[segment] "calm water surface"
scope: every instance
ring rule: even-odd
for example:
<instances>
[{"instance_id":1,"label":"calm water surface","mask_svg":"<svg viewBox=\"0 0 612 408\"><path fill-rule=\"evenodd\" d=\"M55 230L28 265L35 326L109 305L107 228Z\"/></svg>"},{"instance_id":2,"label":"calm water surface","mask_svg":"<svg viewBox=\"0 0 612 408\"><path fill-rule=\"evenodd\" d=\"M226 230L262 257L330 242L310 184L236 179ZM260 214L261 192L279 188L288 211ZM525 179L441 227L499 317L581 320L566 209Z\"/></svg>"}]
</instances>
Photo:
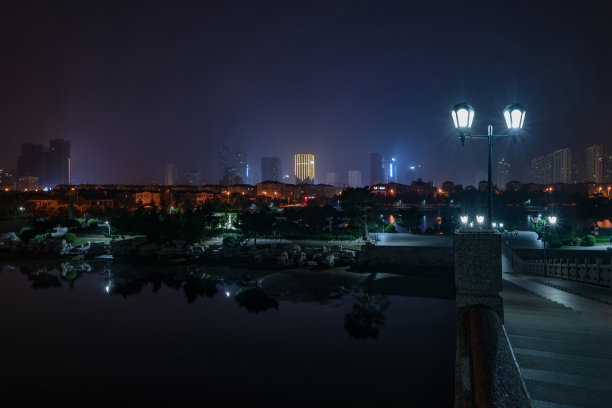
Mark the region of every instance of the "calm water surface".
<instances>
[{"instance_id":1,"label":"calm water surface","mask_svg":"<svg viewBox=\"0 0 612 408\"><path fill-rule=\"evenodd\" d=\"M184 406L223 405L303 407L310 406L384 406L441 407L452 406L455 344L455 300L389 295L353 284L365 275L345 274L330 282L320 280L323 272L295 274L280 272L271 277L247 271L198 268L138 268L105 263L87 269L52 265L5 265L0 273L0 300L1 400L11 405L38 406L54 403L85 406ZM392 293L398 294L397 282Z\"/></svg>"}]
</instances>

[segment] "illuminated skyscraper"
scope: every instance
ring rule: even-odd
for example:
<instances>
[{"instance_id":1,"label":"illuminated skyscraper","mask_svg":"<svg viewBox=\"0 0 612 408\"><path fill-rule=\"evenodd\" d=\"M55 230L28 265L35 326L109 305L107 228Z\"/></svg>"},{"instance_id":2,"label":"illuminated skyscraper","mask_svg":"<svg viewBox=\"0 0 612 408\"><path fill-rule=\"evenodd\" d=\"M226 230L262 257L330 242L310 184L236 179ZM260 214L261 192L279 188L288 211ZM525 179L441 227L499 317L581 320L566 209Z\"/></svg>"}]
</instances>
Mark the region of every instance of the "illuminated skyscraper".
<instances>
[{"instance_id":1,"label":"illuminated skyscraper","mask_svg":"<svg viewBox=\"0 0 612 408\"><path fill-rule=\"evenodd\" d=\"M602 147L601 145L595 145L591 146L584 150L584 173L583 182L602 183L602 166L603 162Z\"/></svg>"},{"instance_id":2,"label":"illuminated skyscraper","mask_svg":"<svg viewBox=\"0 0 612 408\"><path fill-rule=\"evenodd\" d=\"M313 154L303 153L296 154L294 159L295 163L295 171L294 173L297 184L313 184L315 177L315 157Z\"/></svg>"},{"instance_id":3,"label":"illuminated skyscraper","mask_svg":"<svg viewBox=\"0 0 612 408\"><path fill-rule=\"evenodd\" d=\"M389 159L385 160L383 165L384 173L384 182L385 184L393 182L397 182L397 167L398 161L395 156Z\"/></svg>"}]
</instances>

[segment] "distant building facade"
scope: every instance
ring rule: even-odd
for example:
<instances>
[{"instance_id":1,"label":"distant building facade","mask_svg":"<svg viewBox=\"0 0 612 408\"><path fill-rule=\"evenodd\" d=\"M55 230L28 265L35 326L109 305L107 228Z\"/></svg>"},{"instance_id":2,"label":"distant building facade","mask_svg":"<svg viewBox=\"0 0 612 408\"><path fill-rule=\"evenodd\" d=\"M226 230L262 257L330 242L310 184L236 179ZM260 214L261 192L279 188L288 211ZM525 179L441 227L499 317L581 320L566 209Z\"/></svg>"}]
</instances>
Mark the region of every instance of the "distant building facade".
<instances>
[{"instance_id":1,"label":"distant building facade","mask_svg":"<svg viewBox=\"0 0 612 408\"><path fill-rule=\"evenodd\" d=\"M341 185L341 179L339 174L337 173L331 172L333 173L327 173L326 182L326 184L338 187Z\"/></svg>"},{"instance_id":2,"label":"distant building facade","mask_svg":"<svg viewBox=\"0 0 612 408\"><path fill-rule=\"evenodd\" d=\"M276 157L263 157L261 160L261 167L262 181L275 181L280 182L282 177L281 174L281 159Z\"/></svg>"},{"instance_id":3,"label":"distant building facade","mask_svg":"<svg viewBox=\"0 0 612 408\"><path fill-rule=\"evenodd\" d=\"M505 187L508 182L512 179L512 167L508 159L504 157L498 157L497 162L497 175L495 183L499 188Z\"/></svg>"},{"instance_id":4,"label":"distant building facade","mask_svg":"<svg viewBox=\"0 0 612 408\"><path fill-rule=\"evenodd\" d=\"M584 182L601 183L603 179L603 175L602 168L603 163L602 146L600 145L595 145L589 147L584 150L584 168L584 173L582 178Z\"/></svg>"},{"instance_id":5,"label":"distant building facade","mask_svg":"<svg viewBox=\"0 0 612 408\"><path fill-rule=\"evenodd\" d=\"M173 164L168 164L165 166L164 175L164 184L168 186L172 186L178 183L178 174L176 166Z\"/></svg>"},{"instance_id":6,"label":"distant building facade","mask_svg":"<svg viewBox=\"0 0 612 408\"><path fill-rule=\"evenodd\" d=\"M315 179L315 157L313 154L305 153L299 153L294 156L295 167L294 172L296 184L313 184Z\"/></svg>"},{"instance_id":7,"label":"distant building facade","mask_svg":"<svg viewBox=\"0 0 612 408\"><path fill-rule=\"evenodd\" d=\"M188 185L193 186L197 186L202 185L201 175L201 171L195 170L190 170L185 172L185 184Z\"/></svg>"},{"instance_id":8,"label":"distant building facade","mask_svg":"<svg viewBox=\"0 0 612 408\"><path fill-rule=\"evenodd\" d=\"M383 165L382 161L382 157L380 153L370 153L370 186L376 185L384 182Z\"/></svg>"},{"instance_id":9,"label":"distant building facade","mask_svg":"<svg viewBox=\"0 0 612 408\"><path fill-rule=\"evenodd\" d=\"M348 186L352 188L356 188L361 187L363 186L362 181L362 175L361 171L357 170L349 170L348 173Z\"/></svg>"},{"instance_id":10,"label":"distant building facade","mask_svg":"<svg viewBox=\"0 0 612 408\"><path fill-rule=\"evenodd\" d=\"M44 157L44 172L43 183L46 185L50 185L71 184L71 145L70 141L62 139L54 139L50 141L50 146Z\"/></svg>"},{"instance_id":11,"label":"distant building facade","mask_svg":"<svg viewBox=\"0 0 612 408\"><path fill-rule=\"evenodd\" d=\"M397 183L398 177L398 161L396 157L392 157L383 162L384 180L385 184L392 183Z\"/></svg>"},{"instance_id":12,"label":"distant building facade","mask_svg":"<svg viewBox=\"0 0 612 408\"><path fill-rule=\"evenodd\" d=\"M44 150L43 145L27 143L21 145L21 154L18 158L17 167L17 179L24 177L36 177L41 178L43 173L44 166L43 159L44 159L43 152Z\"/></svg>"}]
</instances>

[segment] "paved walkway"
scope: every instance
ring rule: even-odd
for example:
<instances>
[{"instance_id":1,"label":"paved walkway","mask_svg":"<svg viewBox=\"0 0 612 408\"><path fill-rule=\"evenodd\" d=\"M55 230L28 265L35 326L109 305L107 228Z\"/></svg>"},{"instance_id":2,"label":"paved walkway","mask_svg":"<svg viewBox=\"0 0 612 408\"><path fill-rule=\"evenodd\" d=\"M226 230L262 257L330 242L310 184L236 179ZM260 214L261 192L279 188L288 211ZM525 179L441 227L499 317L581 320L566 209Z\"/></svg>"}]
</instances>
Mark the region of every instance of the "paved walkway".
<instances>
[{"instance_id":1,"label":"paved walkway","mask_svg":"<svg viewBox=\"0 0 612 408\"><path fill-rule=\"evenodd\" d=\"M545 285L536 277L514 273L507 259L503 257L504 284L503 289L505 326L534 408L603 407L612 407L612 306ZM586 294L589 287L581 289Z\"/></svg>"}]
</instances>

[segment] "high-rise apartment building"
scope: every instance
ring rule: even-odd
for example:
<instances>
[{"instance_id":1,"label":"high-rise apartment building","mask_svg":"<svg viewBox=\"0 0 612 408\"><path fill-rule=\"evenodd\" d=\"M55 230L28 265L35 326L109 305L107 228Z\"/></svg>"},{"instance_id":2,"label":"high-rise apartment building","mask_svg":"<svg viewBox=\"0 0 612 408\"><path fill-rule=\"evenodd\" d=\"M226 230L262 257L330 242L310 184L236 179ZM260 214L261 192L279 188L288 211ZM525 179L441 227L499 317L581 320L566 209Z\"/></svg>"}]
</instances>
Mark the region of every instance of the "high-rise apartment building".
<instances>
[{"instance_id":1,"label":"high-rise apartment building","mask_svg":"<svg viewBox=\"0 0 612 408\"><path fill-rule=\"evenodd\" d=\"M608 183L612 183L612 153L606 153L603 158L602 171L603 182Z\"/></svg>"},{"instance_id":2,"label":"high-rise apartment building","mask_svg":"<svg viewBox=\"0 0 612 408\"><path fill-rule=\"evenodd\" d=\"M261 165L262 181L274 181L281 182L281 162L280 158L274 157L263 157L261 160Z\"/></svg>"},{"instance_id":3,"label":"high-rise apartment building","mask_svg":"<svg viewBox=\"0 0 612 408\"><path fill-rule=\"evenodd\" d=\"M303 153L299 153L294 155L295 168L294 173L297 184L313 184L315 179L315 157L313 154Z\"/></svg>"},{"instance_id":4,"label":"high-rise apartment building","mask_svg":"<svg viewBox=\"0 0 612 408\"><path fill-rule=\"evenodd\" d=\"M547 155L536 158L531 161L530 182L538 184L569 183L573 182L572 171L572 154L571 149L567 148L559 149Z\"/></svg>"},{"instance_id":5,"label":"high-rise apartment building","mask_svg":"<svg viewBox=\"0 0 612 408\"><path fill-rule=\"evenodd\" d=\"M172 186L176 184L178 181L178 172L176 166L173 164L168 164L165 166L164 175L164 184L168 186Z\"/></svg>"},{"instance_id":6,"label":"high-rise apartment building","mask_svg":"<svg viewBox=\"0 0 612 408\"><path fill-rule=\"evenodd\" d=\"M497 176L494 185L501 189L505 188L507 183L512 180L512 167L508 159L504 157L498 157L497 162Z\"/></svg>"},{"instance_id":7,"label":"high-rise apartment building","mask_svg":"<svg viewBox=\"0 0 612 408\"><path fill-rule=\"evenodd\" d=\"M572 174L572 154L571 149L567 148L562 148L564 149L559 149L553 152L553 172L552 183L570 183L573 181Z\"/></svg>"},{"instance_id":8,"label":"high-rise apartment building","mask_svg":"<svg viewBox=\"0 0 612 408\"><path fill-rule=\"evenodd\" d=\"M348 173L348 183L349 187L354 188L362 187L362 175L361 171L357 170L349 170Z\"/></svg>"},{"instance_id":9,"label":"high-rise apartment building","mask_svg":"<svg viewBox=\"0 0 612 408\"><path fill-rule=\"evenodd\" d=\"M589 147L584 150L584 174L582 178L584 182L601 183L603 178L602 166L603 162L602 147L601 145L595 145Z\"/></svg>"},{"instance_id":10,"label":"high-rise apartment building","mask_svg":"<svg viewBox=\"0 0 612 408\"><path fill-rule=\"evenodd\" d=\"M380 184L384 182L383 166L382 161L382 157L380 153L370 153L370 185Z\"/></svg>"}]
</instances>

